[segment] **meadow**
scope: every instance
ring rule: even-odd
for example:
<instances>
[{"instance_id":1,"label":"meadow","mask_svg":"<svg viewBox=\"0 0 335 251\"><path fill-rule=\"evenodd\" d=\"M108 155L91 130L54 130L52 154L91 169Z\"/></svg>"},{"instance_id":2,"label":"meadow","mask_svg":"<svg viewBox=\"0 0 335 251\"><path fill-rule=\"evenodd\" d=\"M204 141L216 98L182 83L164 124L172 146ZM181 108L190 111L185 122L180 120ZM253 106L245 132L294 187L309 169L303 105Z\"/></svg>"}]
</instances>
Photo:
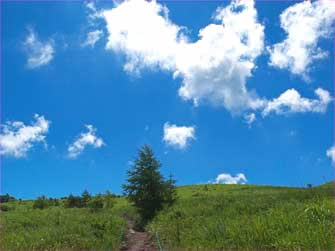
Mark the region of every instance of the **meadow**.
<instances>
[{"instance_id":1,"label":"meadow","mask_svg":"<svg viewBox=\"0 0 335 251\"><path fill-rule=\"evenodd\" d=\"M255 250L265 249L284 250L334 250L334 186L332 182L317 187L309 188L297 188L249 185L215 185L213 184L177 187L178 199L174 205L159 212L153 220L145 228L150 235L155 246L158 240L165 250L181 249L186 250L199 250L210 249L221 250L232 249ZM57 250L70 249L101 250L118 250L124 245L124 238L127 231L127 218L138 219L136 211L124 197L116 197L113 206L96 210L88 208L64 208L65 200L59 200L58 206L50 206L44 209L33 209L33 201L16 201L0 204L7 210L0 213L1 225L0 246L1 250Z\"/></svg>"},{"instance_id":2,"label":"meadow","mask_svg":"<svg viewBox=\"0 0 335 251\"><path fill-rule=\"evenodd\" d=\"M129 204L125 198L116 198L115 205L111 208L104 208L92 211L90 208L63 208L64 201L61 201L59 206L51 206L45 209L33 209L33 201L16 202L2 203L9 207L9 211L1 213L1 229L0 244L1 250L47 250L79 249L92 250L113 250L118 249L122 246L122 242L127 229L127 223L123 216L125 214L134 215L135 211Z\"/></svg>"},{"instance_id":3,"label":"meadow","mask_svg":"<svg viewBox=\"0 0 335 251\"><path fill-rule=\"evenodd\" d=\"M334 250L334 185L332 182L321 186L312 188L298 188L263 186L247 185L205 185L178 187L179 198L173 207L161 211L146 228L153 233L158 233L165 248L172 249L195 250L207 249L224 250L228 249L261 250Z\"/></svg>"}]
</instances>

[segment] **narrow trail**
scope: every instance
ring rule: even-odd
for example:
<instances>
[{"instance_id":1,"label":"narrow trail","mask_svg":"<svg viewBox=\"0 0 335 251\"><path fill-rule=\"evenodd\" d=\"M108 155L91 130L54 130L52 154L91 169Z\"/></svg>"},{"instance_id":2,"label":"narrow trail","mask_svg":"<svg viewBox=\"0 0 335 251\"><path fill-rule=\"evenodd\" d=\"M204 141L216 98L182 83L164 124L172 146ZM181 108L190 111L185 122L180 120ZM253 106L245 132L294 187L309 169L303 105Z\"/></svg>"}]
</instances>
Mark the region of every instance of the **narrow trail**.
<instances>
[{"instance_id":1,"label":"narrow trail","mask_svg":"<svg viewBox=\"0 0 335 251\"><path fill-rule=\"evenodd\" d=\"M121 248L121 251L157 251L160 250L156 248L152 242L152 241L147 232L143 231L140 231L136 230L134 221L128 217L125 217L128 223L128 231L126 235L125 244L123 248Z\"/></svg>"}]
</instances>

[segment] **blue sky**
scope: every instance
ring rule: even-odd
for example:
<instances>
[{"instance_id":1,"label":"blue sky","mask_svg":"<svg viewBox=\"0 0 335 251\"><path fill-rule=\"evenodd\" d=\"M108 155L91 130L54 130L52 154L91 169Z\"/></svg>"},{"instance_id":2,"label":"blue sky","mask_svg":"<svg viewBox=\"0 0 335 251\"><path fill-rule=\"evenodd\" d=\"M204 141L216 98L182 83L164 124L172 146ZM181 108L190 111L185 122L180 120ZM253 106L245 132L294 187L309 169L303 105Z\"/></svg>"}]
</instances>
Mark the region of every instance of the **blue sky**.
<instances>
[{"instance_id":1,"label":"blue sky","mask_svg":"<svg viewBox=\"0 0 335 251\"><path fill-rule=\"evenodd\" d=\"M151 2L133 0L126 2L2 2L2 74L0 151L1 155L1 191L27 200L43 194L52 197L61 197L71 194L79 194L85 189L94 194L108 190L119 193L138 148L149 143L162 165L163 175L173 173L178 185L208 183L238 183L304 186L308 183L317 185L333 179L332 161L334 157L333 139L334 103L334 58L333 35L335 5L329 1L300 1L255 2L251 1L177 2L173 1Z\"/></svg>"}]
</instances>

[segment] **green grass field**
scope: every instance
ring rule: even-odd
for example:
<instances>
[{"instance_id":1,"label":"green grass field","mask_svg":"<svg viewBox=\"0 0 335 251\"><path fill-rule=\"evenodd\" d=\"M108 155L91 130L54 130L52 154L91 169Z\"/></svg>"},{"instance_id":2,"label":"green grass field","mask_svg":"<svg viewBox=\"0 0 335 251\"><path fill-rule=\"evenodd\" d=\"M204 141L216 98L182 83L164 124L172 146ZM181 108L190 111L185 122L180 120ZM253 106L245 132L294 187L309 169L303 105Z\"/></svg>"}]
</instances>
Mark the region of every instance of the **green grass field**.
<instances>
[{"instance_id":1,"label":"green grass field","mask_svg":"<svg viewBox=\"0 0 335 251\"><path fill-rule=\"evenodd\" d=\"M288 250L334 250L334 187L332 182L322 186L313 188L296 188L244 185L205 185L178 187L179 200L173 207L166 210L161 211L147 228L153 233L157 232L161 239L165 248L197 250L206 249L227 249L262 250L267 249Z\"/></svg>"},{"instance_id":2,"label":"green grass field","mask_svg":"<svg viewBox=\"0 0 335 251\"><path fill-rule=\"evenodd\" d=\"M175 205L160 212L146 228L149 233L153 235L155 242L157 234L165 249L199 250L204 249L231 249L258 250L262 249L293 250L334 250L334 194L333 183L328 183L322 186L311 188L295 188L248 185L202 185L178 187L178 199ZM0 214L1 224L0 246L1 250L54 250L59 249L111 250L120 248L127 228L126 221L123 216L137 217L135 209L129 204L125 198L115 198L116 203L113 208L92 211L87 208L64 208L61 201L60 206L51 206L45 209L32 209L33 201L11 202L1 204L8 206L9 210Z\"/></svg>"},{"instance_id":3,"label":"green grass field","mask_svg":"<svg viewBox=\"0 0 335 251\"><path fill-rule=\"evenodd\" d=\"M123 214L134 215L135 211L129 204L125 198L116 198L116 205L111 209L103 209L93 212L87 208L65 208L62 206L52 206L46 209L32 209L32 201L3 203L8 205L12 210L1 213L1 249L10 250L52 250L69 248L90 250L106 250L119 249L122 243L123 237L127 229L125 220L122 216Z\"/></svg>"}]
</instances>

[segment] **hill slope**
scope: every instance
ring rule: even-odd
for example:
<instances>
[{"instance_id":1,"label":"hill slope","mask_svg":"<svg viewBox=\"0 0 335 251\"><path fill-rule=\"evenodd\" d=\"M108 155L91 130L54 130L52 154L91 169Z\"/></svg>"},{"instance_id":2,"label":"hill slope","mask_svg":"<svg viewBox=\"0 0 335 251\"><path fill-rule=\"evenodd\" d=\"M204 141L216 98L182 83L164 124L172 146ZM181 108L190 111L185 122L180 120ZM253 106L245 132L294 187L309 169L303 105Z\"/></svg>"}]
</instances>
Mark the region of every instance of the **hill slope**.
<instances>
[{"instance_id":1,"label":"hill slope","mask_svg":"<svg viewBox=\"0 0 335 251\"><path fill-rule=\"evenodd\" d=\"M199 249L278 249L334 250L334 187L332 182L315 188L298 188L263 186L245 185L207 185L178 187L179 200L173 207L162 211L158 214L148 228L153 234L158 233L166 248Z\"/></svg>"},{"instance_id":2,"label":"hill slope","mask_svg":"<svg viewBox=\"0 0 335 251\"><path fill-rule=\"evenodd\" d=\"M201 185L177 187L178 199L175 205L160 212L146 228L151 235L154 244L159 243L166 249L181 249L185 250L206 249L265 249L318 250L334 250L334 187L332 182L318 187L310 188L298 188L246 185ZM42 210L33 208L33 201L18 201L1 204L9 210L0 214L1 223L0 250L22 250L45 249L52 250L68 248L91 250L108 250L121 248L125 243L125 238L127 231L127 219L136 219L138 216L135 209L123 198L115 198L115 203L113 207L93 211L88 208L64 208L64 201L60 200L58 206L51 206Z\"/></svg>"}]
</instances>

